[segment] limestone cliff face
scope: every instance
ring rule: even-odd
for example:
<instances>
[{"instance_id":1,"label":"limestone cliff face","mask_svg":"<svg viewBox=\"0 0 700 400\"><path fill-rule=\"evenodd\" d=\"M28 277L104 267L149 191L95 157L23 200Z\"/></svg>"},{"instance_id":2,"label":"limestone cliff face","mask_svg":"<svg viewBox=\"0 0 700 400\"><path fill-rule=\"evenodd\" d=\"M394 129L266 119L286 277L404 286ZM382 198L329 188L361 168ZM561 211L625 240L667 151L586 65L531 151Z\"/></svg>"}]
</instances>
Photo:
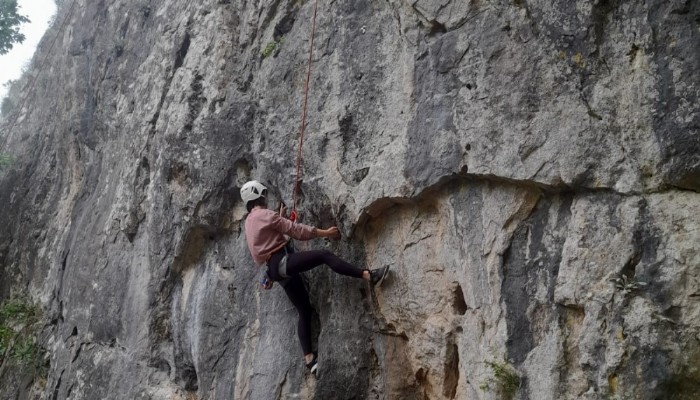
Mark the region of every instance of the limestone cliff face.
<instances>
[{"instance_id":1,"label":"limestone cliff face","mask_svg":"<svg viewBox=\"0 0 700 400\"><path fill-rule=\"evenodd\" d=\"M37 55L36 81L24 105L2 124L2 152L14 156L14 164L0 172L0 296L24 291L43 304L46 320L41 341L51 356L47 379L26 385L2 376L2 398L81 399L627 399L693 398L700 390L700 111L700 2L689 0L319 0L300 205L303 222L321 226L339 225L345 236L340 242L313 241L299 248L329 248L360 266L392 265L393 275L379 291L320 267L308 275L321 368L317 380L305 374L295 333L296 315L280 287L260 292L242 232L244 210L237 191L248 178L265 179L280 197L290 202L313 4L309 1L76 0L64 2ZM512 370L519 378L512 392L499 370ZM627 288L610 280L626 275Z\"/></svg>"}]
</instances>

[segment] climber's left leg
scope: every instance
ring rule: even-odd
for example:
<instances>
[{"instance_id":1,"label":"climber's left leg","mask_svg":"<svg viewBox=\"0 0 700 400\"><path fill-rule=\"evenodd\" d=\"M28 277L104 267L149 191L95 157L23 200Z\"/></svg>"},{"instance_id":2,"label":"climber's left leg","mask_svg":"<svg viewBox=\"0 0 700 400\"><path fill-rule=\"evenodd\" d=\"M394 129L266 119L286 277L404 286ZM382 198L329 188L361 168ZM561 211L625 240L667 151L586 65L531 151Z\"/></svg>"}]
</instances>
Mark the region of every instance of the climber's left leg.
<instances>
[{"instance_id":1,"label":"climber's left leg","mask_svg":"<svg viewBox=\"0 0 700 400\"><path fill-rule=\"evenodd\" d=\"M305 357L313 354L312 350L311 335L312 308L310 304L309 298L301 276L296 273L283 285L285 292L297 311L298 315L297 334Z\"/></svg>"}]
</instances>

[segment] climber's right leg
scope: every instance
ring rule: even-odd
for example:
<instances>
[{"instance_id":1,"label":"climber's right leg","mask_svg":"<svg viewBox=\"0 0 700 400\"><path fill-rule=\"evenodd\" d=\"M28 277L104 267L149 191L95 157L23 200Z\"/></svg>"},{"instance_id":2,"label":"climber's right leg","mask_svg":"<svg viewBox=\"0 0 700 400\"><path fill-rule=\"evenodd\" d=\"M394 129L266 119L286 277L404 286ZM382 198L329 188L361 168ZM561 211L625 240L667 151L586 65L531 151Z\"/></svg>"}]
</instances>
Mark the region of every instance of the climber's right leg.
<instances>
[{"instance_id":1,"label":"climber's right leg","mask_svg":"<svg viewBox=\"0 0 700 400\"><path fill-rule=\"evenodd\" d=\"M292 276L296 274L310 270L320 265L325 264L329 266L333 271L339 274L357 278L363 278L363 275L366 270L360 269L340 258L330 251L326 250L311 250L288 254L287 259L286 271L288 276Z\"/></svg>"},{"instance_id":2,"label":"climber's right leg","mask_svg":"<svg viewBox=\"0 0 700 400\"><path fill-rule=\"evenodd\" d=\"M322 264L326 264L336 273L352 277L364 279L374 286L379 286L387 276L389 271L389 266L385 266L374 270L362 269L356 267L327 250L313 250L294 253L287 254L286 267L286 274L289 276L310 270Z\"/></svg>"}]
</instances>

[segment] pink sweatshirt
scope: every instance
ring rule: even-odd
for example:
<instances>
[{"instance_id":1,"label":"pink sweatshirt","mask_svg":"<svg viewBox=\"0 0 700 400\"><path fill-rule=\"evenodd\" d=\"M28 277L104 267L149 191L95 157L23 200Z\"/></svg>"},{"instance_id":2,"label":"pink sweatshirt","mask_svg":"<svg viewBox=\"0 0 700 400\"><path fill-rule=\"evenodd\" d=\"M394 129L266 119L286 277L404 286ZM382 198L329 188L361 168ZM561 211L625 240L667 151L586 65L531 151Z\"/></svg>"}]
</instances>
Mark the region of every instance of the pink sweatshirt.
<instances>
[{"instance_id":1,"label":"pink sweatshirt","mask_svg":"<svg viewBox=\"0 0 700 400\"><path fill-rule=\"evenodd\" d=\"M254 208L248 215L245 222L245 232L247 245L255 263L259 265L265 263L273 251L281 247L287 240L284 235L288 235L295 239L302 240L308 240L317 237L317 229L311 226L293 222L286 218L281 217L278 213L268 209Z\"/></svg>"}]
</instances>

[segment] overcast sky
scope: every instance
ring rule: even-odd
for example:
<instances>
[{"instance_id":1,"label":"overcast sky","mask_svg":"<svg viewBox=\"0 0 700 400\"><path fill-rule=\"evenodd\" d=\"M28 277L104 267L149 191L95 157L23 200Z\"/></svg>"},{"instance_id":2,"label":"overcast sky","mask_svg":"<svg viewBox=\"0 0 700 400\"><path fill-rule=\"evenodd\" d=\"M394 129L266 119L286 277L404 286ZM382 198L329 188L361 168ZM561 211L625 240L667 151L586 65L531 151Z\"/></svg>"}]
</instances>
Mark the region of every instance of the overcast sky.
<instances>
[{"instance_id":1,"label":"overcast sky","mask_svg":"<svg viewBox=\"0 0 700 400\"><path fill-rule=\"evenodd\" d=\"M25 41L19 45L15 44L13 48L9 53L0 56L0 99L6 96L6 89L3 85L9 80L16 79L21 76L22 67L30 61L35 50L41 38L48 27L48 23L56 10L56 6L53 0L18 0L19 14L28 16L31 22L23 24L20 31L26 36Z\"/></svg>"}]
</instances>

